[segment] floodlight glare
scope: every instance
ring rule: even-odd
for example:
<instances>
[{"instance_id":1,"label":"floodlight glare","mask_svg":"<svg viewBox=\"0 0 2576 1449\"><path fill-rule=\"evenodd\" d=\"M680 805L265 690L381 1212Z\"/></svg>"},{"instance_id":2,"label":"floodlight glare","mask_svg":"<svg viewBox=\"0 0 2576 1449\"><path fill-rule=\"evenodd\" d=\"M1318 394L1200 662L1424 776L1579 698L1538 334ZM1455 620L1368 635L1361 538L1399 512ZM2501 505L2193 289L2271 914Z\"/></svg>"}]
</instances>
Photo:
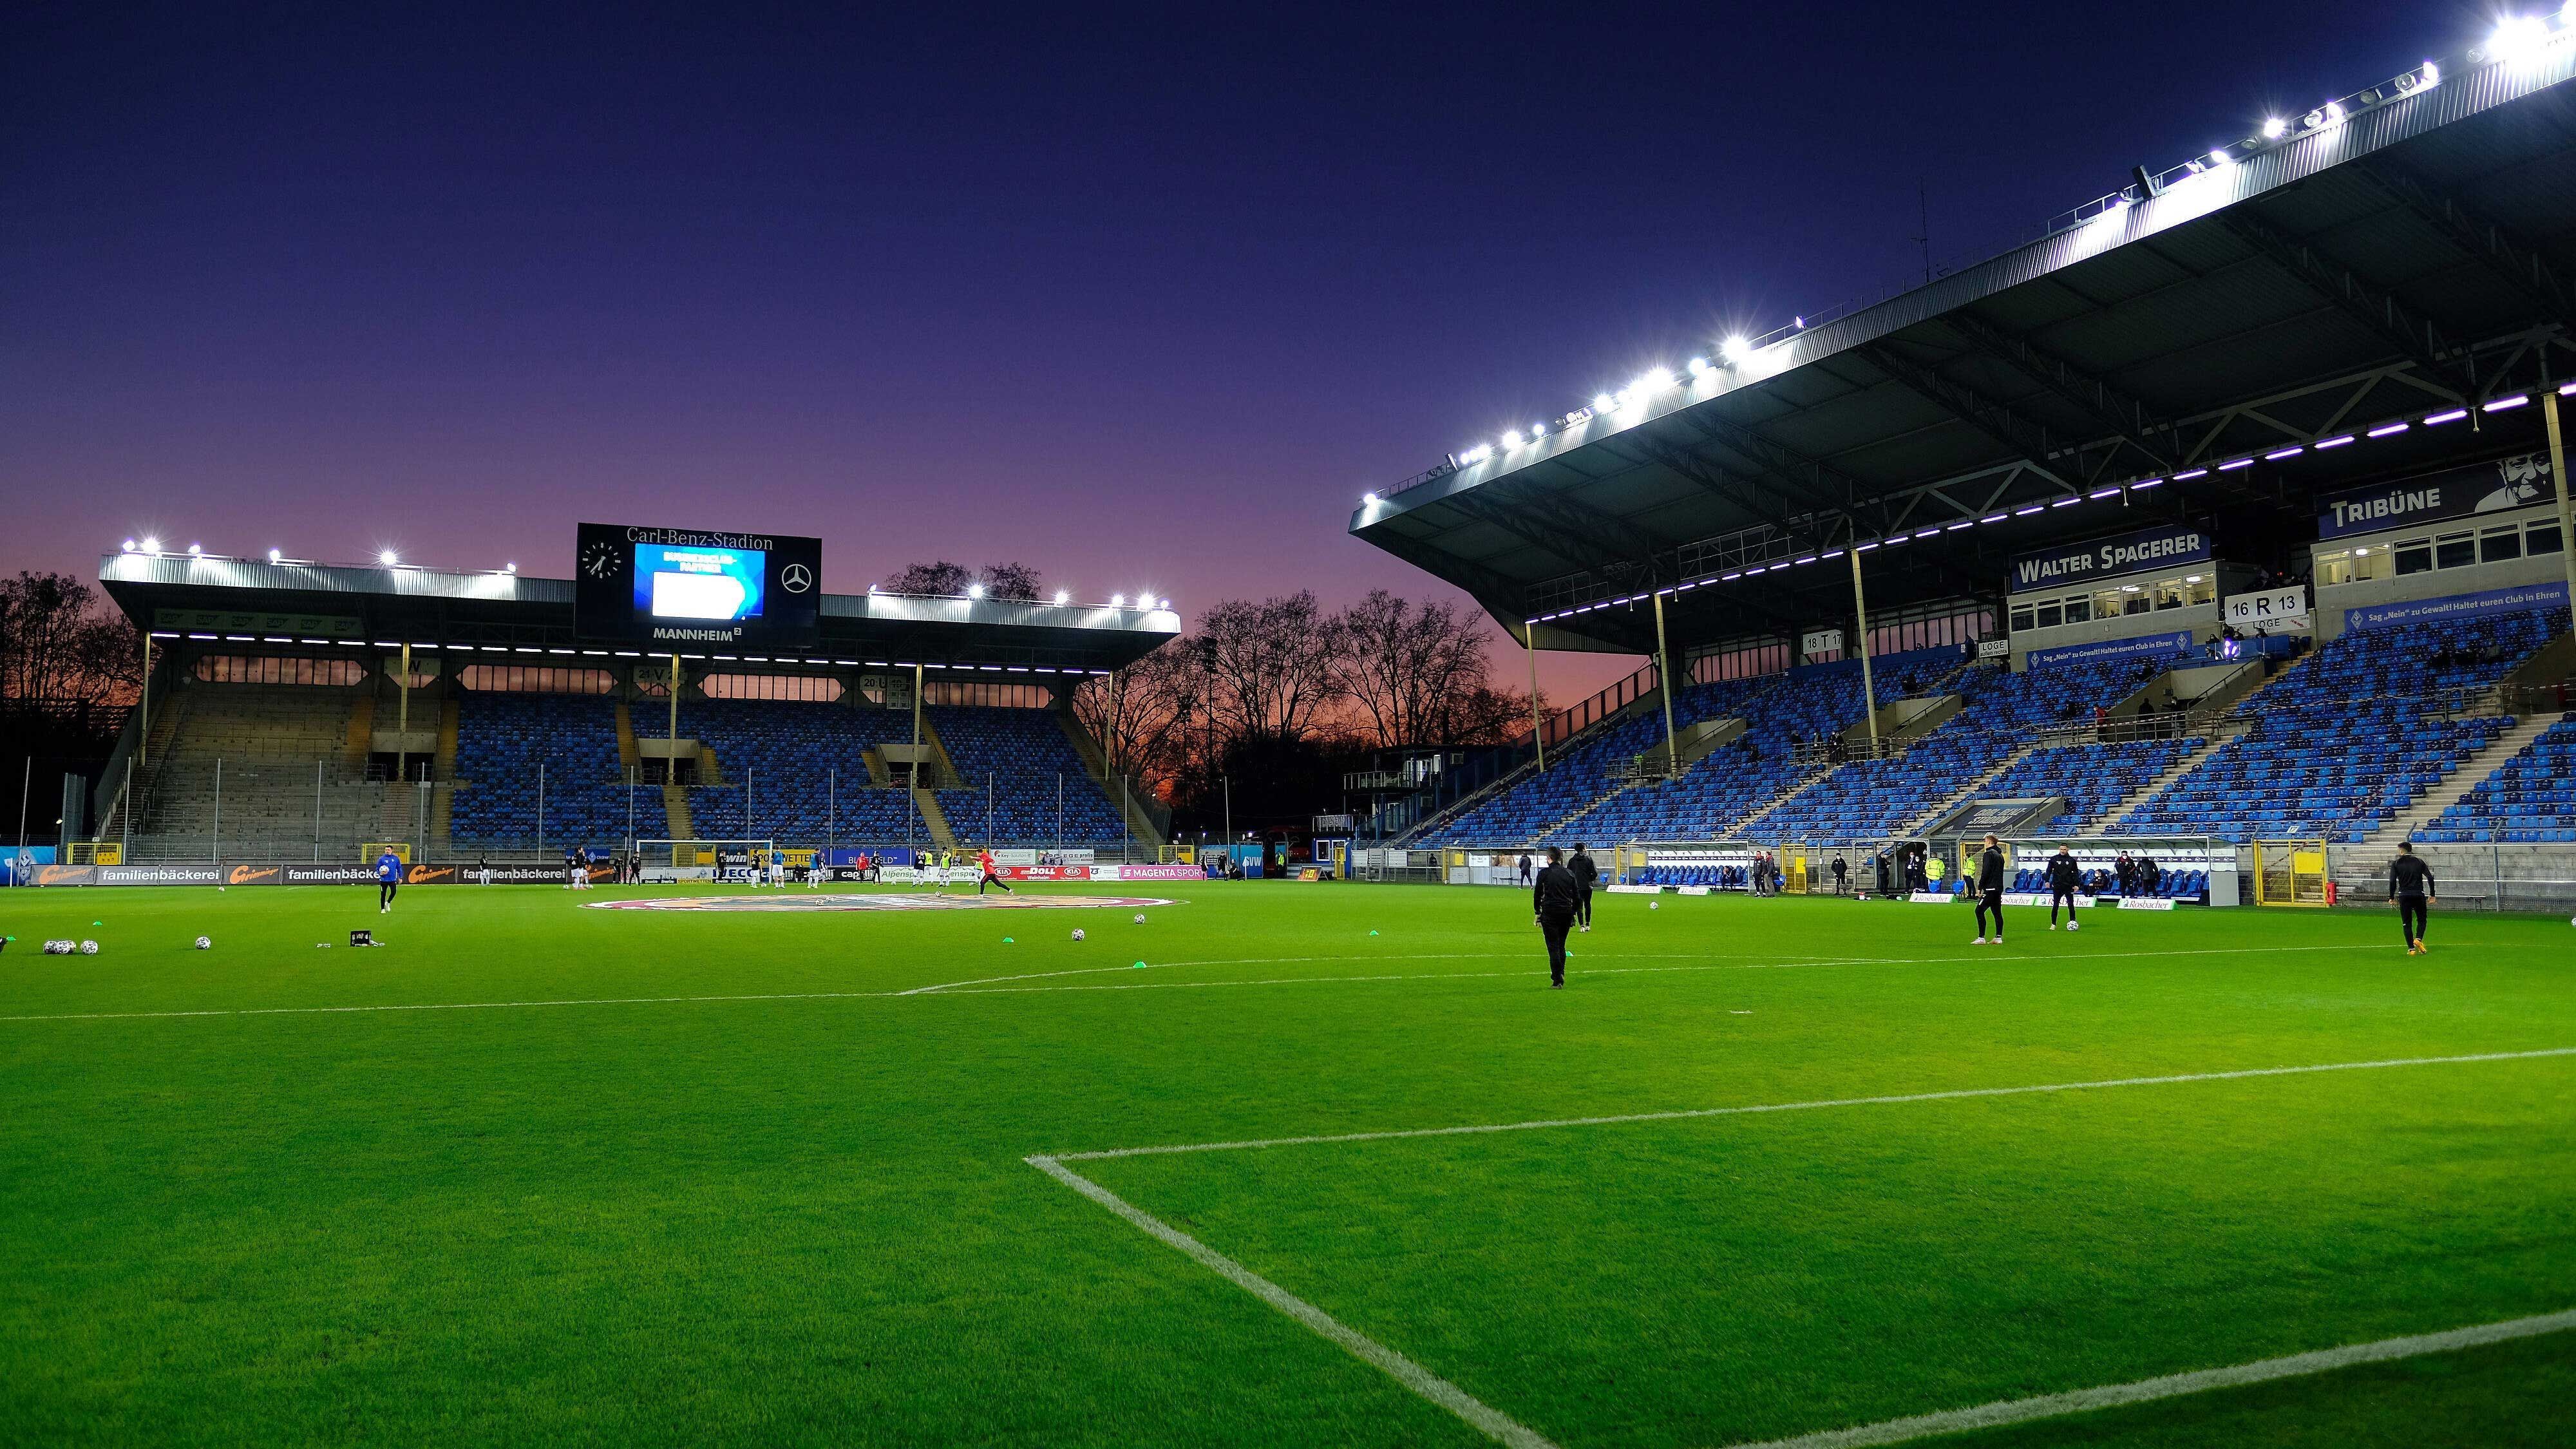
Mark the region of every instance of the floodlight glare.
<instances>
[{"instance_id":1,"label":"floodlight glare","mask_svg":"<svg viewBox=\"0 0 2576 1449\"><path fill-rule=\"evenodd\" d=\"M1652 369L1641 378L1638 385L1647 395L1654 395L1671 388L1675 382L1674 375L1667 369L1658 367Z\"/></svg>"},{"instance_id":2,"label":"floodlight glare","mask_svg":"<svg viewBox=\"0 0 2576 1449\"><path fill-rule=\"evenodd\" d=\"M1687 364L1689 372L1695 376L1702 375L1709 371L1712 365L1707 357L1692 357Z\"/></svg>"},{"instance_id":3,"label":"floodlight glare","mask_svg":"<svg viewBox=\"0 0 2576 1449\"><path fill-rule=\"evenodd\" d=\"M1741 363L1750 353L1750 344L1741 334L1727 336L1721 345L1720 353L1722 358L1731 365Z\"/></svg>"},{"instance_id":4,"label":"floodlight glare","mask_svg":"<svg viewBox=\"0 0 2576 1449\"><path fill-rule=\"evenodd\" d=\"M1516 449L1522 446L1523 438L1517 430L1508 430L1502 434L1502 445L1507 449Z\"/></svg>"},{"instance_id":5,"label":"floodlight glare","mask_svg":"<svg viewBox=\"0 0 2576 1449\"><path fill-rule=\"evenodd\" d=\"M1613 410L1617 401L1609 394L1605 392L1595 396L1591 403L1592 410L1596 413L1607 412Z\"/></svg>"},{"instance_id":6,"label":"floodlight glare","mask_svg":"<svg viewBox=\"0 0 2576 1449\"><path fill-rule=\"evenodd\" d=\"M1544 423L1534 423L1530 426L1529 433L1531 439L1534 443L1545 434L1546 429Z\"/></svg>"},{"instance_id":7,"label":"floodlight glare","mask_svg":"<svg viewBox=\"0 0 2576 1449\"><path fill-rule=\"evenodd\" d=\"M1170 601L1166 598L1157 600L1156 606L1158 610L1165 611L1169 611L1171 606Z\"/></svg>"},{"instance_id":8,"label":"floodlight glare","mask_svg":"<svg viewBox=\"0 0 2576 1449\"><path fill-rule=\"evenodd\" d=\"M123 551L129 553L133 552L137 550L137 541L131 538L123 540L122 547Z\"/></svg>"},{"instance_id":9,"label":"floodlight glare","mask_svg":"<svg viewBox=\"0 0 2576 1449\"><path fill-rule=\"evenodd\" d=\"M1123 594L1114 594L1111 601L1112 608L1125 608L1125 602Z\"/></svg>"},{"instance_id":10,"label":"floodlight glare","mask_svg":"<svg viewBox=\"0 0 2576 1449\"><path fill-rule=\"evenodd\" d=\"M516 571L516 565L514 561L505 563L505 573L515 575Z\"/></svg>"},{"instance_id":11,"label":"floodlight glare","mask_svg":"<svg viewBox=\"0 0 2576 1449\"><path fill-rule=\"evenodd\" d=\"M2330 102L2323 107L2326 124L2331 125L2340 124L2346 117L2346 112L2339 102Z\"/></svg>"},{"instance_id":12,"label":"floodlight glare","mask_svg":"<svg viewBox=\"0 0 2576 1449\"><path fill-rule=\"evenodd\" d=\"M2223 148L2212 150L2208 155L2208 163L2214 168L2223 168L2233 164L2232 159Z\"/></svg>"},{"instance_id":13,"label":"floodlight glare","mask_svg":"<svg viewBox=\"0 0 2576 1449\"><path fill-rule=\"evenodd\" d=\"M2513 16L2502 21L2491 35L2488 50L2492 58L2515 60L2523 59L2540 48L2550 38L2546 23L2534 16Z\"/></svg>"},{"instance_id":14,"label":"floodlight glare","mask_svg":"<svg viewBox=\"0 0 2576 1449\"><path fill-rule=\"evenodd\" d=\"M282 555L281 549L271 548L267 553L267 560L273 564L280 562Z\"/></svg>"},{"instance_id":15,"label":"floodlight glare","mask_svg":"<svg viewBox=\"0 0 2576 1449\"><path fill-rule=\"evenodd\" d=\"M142 551L157 554L162 551L161 542L155 537L147 536L142 542Z\"/></svg>"},{"instance_id":16,"label":"floodlight glare","mask_svg":"<svg viewBox=\"0 0 2576 1449\"><path fill-rule=\"evenodd\" d=\"M2288 131L2288 122L2280 117L2271 117L2264 122L2261 129L2262 136L2267 139L2278 139Z\"/></svg>"},{"instance_id":17,"label":"floodlight glare","mask_svg":"<svg viewBox=\"0 0 2576 1449\"><path fill-rule=\"evenodd\" d=\"M202 552L201 546L197 543L193 542L188 547L187 552L192 556L201 556Z\"/></svg>"},{"instance_id":18,"label":"floodlight glare","mask_svg":"<svg viewBox=\"0 0 2576 1449\"><path fill-rule=\"evenodd\" d=\"M1068 604L1070 596L1068 590L1059 589L1054 596L1054 602L1060 606ZM1370 501L1374 501L1374 495L1369 495Z\"/></svg>"},{"instance_id":19,"label":"floodlight glare","mask_svg":"<svg viewBox=\"0 0 2576 1449\"><path fill-rule=\"evenodd\" d=\"M968 596L974 599L982 599L985 595L985 586L979 582L969 585Z\"/></svg>"},{"instance_id":20,"label":"floodlight glare","mask_svg":"<svg viewBox=\"0 0 2576 1449\"><path fill-rule=\"evenodd\" d=\"M389 549L380 552L379 559L381 565L387 567L395 566L398 562L398 556L395 551Z\"/></svg>"}]
</instances>

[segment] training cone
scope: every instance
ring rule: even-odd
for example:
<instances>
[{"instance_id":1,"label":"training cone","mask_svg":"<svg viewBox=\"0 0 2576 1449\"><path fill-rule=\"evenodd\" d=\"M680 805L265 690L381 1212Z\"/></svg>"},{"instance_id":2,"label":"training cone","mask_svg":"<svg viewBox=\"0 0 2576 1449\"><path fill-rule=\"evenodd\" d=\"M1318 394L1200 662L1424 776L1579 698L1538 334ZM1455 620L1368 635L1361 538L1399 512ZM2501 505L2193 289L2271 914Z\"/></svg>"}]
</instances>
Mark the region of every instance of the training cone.
<instances>
[{"instance_id":1,"label":"training cone","mask_svg":"<svg viewBox=\"0 0 2576 1449\"><path fill-rule=\"evenodd\" d=\"M1146 969L1146 963L1140 960L1134 963L1133 969Z\"/></svg>"},{"instance_id":2,"label":"training cone","mask_svg":"<svg viewBox=\"0 0 2576 1449\"><path fill-rule=\"evenodd\" d=\"M1003 944L1015 944L1014 938L1006 936L1003 940Z\"/></svg>"}]
</instances>

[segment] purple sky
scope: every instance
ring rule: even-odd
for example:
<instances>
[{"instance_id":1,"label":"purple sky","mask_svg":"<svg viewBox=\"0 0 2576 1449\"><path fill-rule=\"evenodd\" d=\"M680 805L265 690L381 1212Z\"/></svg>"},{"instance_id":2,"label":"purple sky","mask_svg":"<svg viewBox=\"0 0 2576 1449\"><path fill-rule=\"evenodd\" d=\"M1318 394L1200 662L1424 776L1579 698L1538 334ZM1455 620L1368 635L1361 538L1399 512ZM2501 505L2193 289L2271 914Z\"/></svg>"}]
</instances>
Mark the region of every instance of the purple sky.
<instances>
[{"instance_id":1,"label":"purple sky","mask_svg":"<svg viewBox=\"0 0 2576 1449\"><path fill-rule=\"evenodd\" d=\"M1207 6L1168 13L715 6L667 13L293 6L248 19L217 8L12 7L0 45L0 567L78 570L126 535L347 560L396 546L412 561L566 574L578 518L821 534L829 588L853 591L919 557L1027 561L1085 597L1154 588L1189 615L1215 598L1313 588L1334 604L1378 584L1421 595L1441 586L1343 533L1358 494L1744 329L1919 271L1916 184L1928 183L1932 250L1946 260L2122 184L2132 162L2162 166L2465 43L2491 22L2483 6L2258 7L2178 0L2151 5L1364 9L1291 21ZM1626 657L1561 663L1547 682L1568 698L1634 667Z\"/></svg>"}]
</instances>

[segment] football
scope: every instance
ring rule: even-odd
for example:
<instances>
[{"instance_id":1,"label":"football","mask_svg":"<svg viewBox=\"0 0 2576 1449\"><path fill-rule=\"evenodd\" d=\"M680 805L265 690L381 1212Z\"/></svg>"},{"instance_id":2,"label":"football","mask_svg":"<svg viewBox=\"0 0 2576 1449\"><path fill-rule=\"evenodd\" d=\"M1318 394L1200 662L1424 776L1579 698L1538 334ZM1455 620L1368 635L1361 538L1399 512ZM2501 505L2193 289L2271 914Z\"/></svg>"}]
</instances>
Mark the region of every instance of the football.
<instances>
[{"instance_id":1,"label":"football","mask_svg":"<svg viewBox=\"0 0 2576 1449\"><path fill-rule=\"evenodd\" d=\"M2067 924L2066 930L2074 931L2078 929L2078 923L2071 918Z\"/></svg>"},{"instance_id":2,"label":"football","mask_svg":"<svg viewBox=\"0 0 2576 1449\"><path fill-rule=\"evenodd\" d=\"M1084 939L1084 932L1078 928L1072 931L1071 936L1073 940L1080 941Z\"/></svg>"},{"instance_id":3,"label":"football","mask_svg":"<svg viewBox=\"0 0 2576 1449\"><path fill-rule=\"evenodd\" d=\"M1133 918L1133 922L1140 925L1145 923L1146 918L1143 913L1136 913Z\"/></svg>"},{"instance_id":4,"label":"football","mask_svg":"<svg viewBox=\"0 0 2576 1449\"><path fill-rule=\"evenodd\" d=\"M86 955L94 955L98 953L98 944L95 940L85 939L80 944L80 953Z\"/></svg>"},{"instance_id":5,"label":"football","mask_svg":"<svg viewBox=\"0 0 2576 1449\"><path fill-rule=\"evenodd\" d=\"M196 938L194 943L195 949L202 950L210 949L211 941L209 937L201 935Z\"/></svg>"}]
</instances>

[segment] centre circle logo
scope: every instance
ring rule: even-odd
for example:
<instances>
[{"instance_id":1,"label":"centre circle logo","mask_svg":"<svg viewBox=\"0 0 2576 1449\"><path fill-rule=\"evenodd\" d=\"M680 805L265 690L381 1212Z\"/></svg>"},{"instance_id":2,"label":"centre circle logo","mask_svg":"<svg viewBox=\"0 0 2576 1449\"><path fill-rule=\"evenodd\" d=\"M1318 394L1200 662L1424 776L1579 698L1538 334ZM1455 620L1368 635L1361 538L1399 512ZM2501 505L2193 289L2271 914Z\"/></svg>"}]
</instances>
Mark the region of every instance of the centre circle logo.
<instances>
[{"instance_id":1,"label":"centre circle logo","mask_svg":"<svg viewBox=\"0 0 2576 1449\"><path fill-rule=\"evenodd\" d=\"M781 578L782 587L787 591L793 593L801 593L811 588L813 580L810 572L803 564L791 564L782 571Z\"/></svg>"},{"instance_id":2,"label":"centre circle logo","mask_svg":"<svg viewBox=\"0 0 2576 1449\"><path fill-rule=\"evenodd\" d=\"M1082 909L1140 909L1186 903L1168 899L1110 896L1056 896L956 897L890 893L862 895L811 895L644 898L583 903L584 908L606 910L759 913L772 914L865 911L944 911Z\"/></svg>"}]
</instances>

